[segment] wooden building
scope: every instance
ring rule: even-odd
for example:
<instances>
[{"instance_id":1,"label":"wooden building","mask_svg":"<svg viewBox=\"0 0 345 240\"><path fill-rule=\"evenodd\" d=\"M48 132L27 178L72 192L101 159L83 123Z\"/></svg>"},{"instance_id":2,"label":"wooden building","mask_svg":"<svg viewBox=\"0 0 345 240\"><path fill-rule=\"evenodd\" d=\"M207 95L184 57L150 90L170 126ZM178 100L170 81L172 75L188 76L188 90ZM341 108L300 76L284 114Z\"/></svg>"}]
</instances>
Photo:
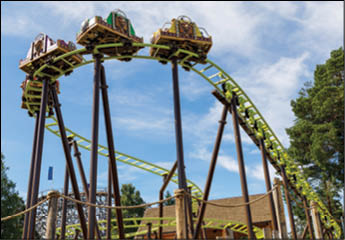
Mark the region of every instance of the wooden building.
<instances>
[{"instance_id":1,"label":"wooden building","mask_svg":"<svg viewBox=\"0 0 345 240\"><path fill-rule=\"evenodd\" d=\"M244 206L231 208L227 208L208 205L204 217L206 226L211 219L217 219L224 223L223 227L228 222L233 221L231 222L246 224L246 214ZM265 197L250 205L252 217L253 225L258 228L265 229L269 231L272 230L271 221L271 217L268 197ZM219 229L219 224L217 228L212 228L212 224L204 230L203 234L206 234L206 239L212 239L229 237L229 233L232 238L237 239L246 236L245 234L235 231L231 232L226 229ZM238 205L244 203L242 196L240 197L236 197L213 200L210 200L210 202L223 205ZM156 220L145 220L141 223L148 227L142 227L138 229L139 232L148 230L150 223L152 227L151 232L151 238L153 239L158 238L158 228L153 226L159 222ZM176 226L167 226L163 228L163 239L175 239L176 235ZM163 207L163 217L175 217L175 205ZM150 208L145 211L144 218L154 218L159 216L159 212L158 208ZM250 201L254 200L263 196L265 194L258 194L249 196ZM168 224L168 220L164 220L162 224ZM146 234L141 236L146 239L149 235Z\"/></svg>"}]
</instances>

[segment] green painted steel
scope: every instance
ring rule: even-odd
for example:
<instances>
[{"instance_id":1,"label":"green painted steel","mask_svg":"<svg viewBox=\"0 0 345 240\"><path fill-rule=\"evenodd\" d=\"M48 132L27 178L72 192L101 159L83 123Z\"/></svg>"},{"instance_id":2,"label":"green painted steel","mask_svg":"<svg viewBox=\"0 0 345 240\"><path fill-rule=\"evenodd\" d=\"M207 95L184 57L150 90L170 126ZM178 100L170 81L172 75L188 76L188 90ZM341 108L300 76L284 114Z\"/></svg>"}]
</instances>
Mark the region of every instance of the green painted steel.
<instances>
[{"instance_id":1,"label":"green painted steel","mask_svg":"<svg viewBox=\"0 0 345 240\"><path fill-rule=\"evenodd\" d=\"M176 227L176 219L173 217L161 217L163 218L155 217L147 217L145 218L124 218L123 220L125 224L125 229L138 228L142 227L143 228L147 228L146 222L151 222L152 224L151 232L158 231L159 227ZM225 220L214 219L204 218L205 225L201 228L209 228L222 230L228 228L235 232L238 232L247 235L247 227L241 223ZM72 224L67 226L66 227L66 237L73 237L76 229L80 229L80 224ZM124 234L126 238L128 238L147 234L148 230L143 230ZM254 225L253 230L257 239L263 239L264 235L263 230L255 226ZM106 231L106 219L98 221L99 231ZM111 228L111 232L114 232L118 229L116 225L115 227L116 219L112 219L112 224L114 224ZM61 228L56 228L56 234L60 236ZM162 220L166 223L160 224L160 220ZM118 238L118 235L113 235L114 238ZM194 218L195 222L198 219Z\"/></svg>"},{"instance_id":2,"label":"green painted steel","mask_svg":"<svg viewBox=\"0 0 345 240\"><path fill-rule=\"evenodd\" d=\"M163 176L169 173L170 171L157 165L137 158L121 152L115 151L116 156L116 160L134 167L142 169L142 170L150 172L159 176ZM82 148L91 151L91 140L85 138L66 127L66 133L68 137L72 137L76 140L78 145ZM60 134L58 128L57 121L55 117L51 117L47 119L47 123L45 127L51 132L60 138ZM192 187L192 194L197 197L202 197L202 192L200 188L196 184L189 180L187 180L188 186ZM108 148L100 144L98 146L98 154L108 158ZM178 175L174 174L171 181L177 184L178 182Z\"/></svg>"},{"instance_id":3,"label":"green painted steel","mask_svg":"<svg viewBox=\"0 0 345 240\"><path fill-rule=\"evenodd\" d=\"M174 53L175 57L182 53L187 55L183 60L178 62L183 67L192 70L207 81L224 97L229 101L235 92L239 100L238 110L239 116L249 130L253 133L257 139L262 138L264 134L266 136L265 145L274 148L266 150L277 166L285 165L287 176L291 182L296 186L300 194L304 195L308 201L314 201L318 203L317 207L321 217L321 220L326 228L333 228L335 238L339 238L341 234L341 228L322 202L317 194L312 188L303 175L301 171L288 154L286 150L281 143L262 115L251 100L239 85L221 68L210 60L206 59L206 67L202 64L196 63L191 66L185 62L192 56L197 57L197 54L181 49ZM87 49L83 48L65 54L54 59L51 65L46 64L40 67L34 74L34 76L45 77L50 77L53 83L60 77L74 69L93 62L94 60L87 61L83 58L83 62L64 71L58 75L54 76L41 72L47 68L54 68L54 63L59 60L64 59L75 54L85 54ZM125 161L117 156L117 160L153 173L161 176L168 171L158 166L138 159L122 153L116 153L129 158ZM170 59L161 58L141 55L136 55L132 56L127 56L105 57L101 60L131 58L146 59L170 62ZM96 46L92 53L99 53L98 50L102 48L119 47L124 45L121 43L116 43L112 44L105 44ZM159 49L171 49L167 46L142 43L133 43L133 46L146 47L153 47ZM78 137L81 140L79 144L86 142L90 143L90 141L69 130L71 134ZM107 147L100 146L99 154L106 156L105 151ZM157 169L153 170L145 167L146 165L137 165L137 163L144 163L151 167L152 165ZM194 185L194 193L201 193L201 189ZM29 111L33 112L35 109L27 105ZM90 146L79 145L88 150ZM58 135L58 131L51 130L53 133ZM225 84L225 90L222 89L221 84ZM257 131L254 127L255 123L258 126ZM246 112L249 114L249 118L246 117Z\"/></svg>"}]
</instances>

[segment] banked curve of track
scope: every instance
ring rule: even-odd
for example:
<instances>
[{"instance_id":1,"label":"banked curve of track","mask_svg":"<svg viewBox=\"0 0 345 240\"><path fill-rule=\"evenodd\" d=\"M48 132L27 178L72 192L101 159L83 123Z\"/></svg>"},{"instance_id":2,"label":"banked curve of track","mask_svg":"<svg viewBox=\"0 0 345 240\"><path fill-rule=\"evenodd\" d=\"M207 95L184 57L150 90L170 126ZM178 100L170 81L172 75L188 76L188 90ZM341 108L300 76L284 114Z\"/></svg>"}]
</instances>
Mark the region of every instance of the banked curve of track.
<instances>
[{"instance_id":1,"label":"banked curve of track","mask_svg":"<svg viewBox=\"0 0 345 240\"><path fill-rule=\"evenodd\" d=\"M288 179L295 187L301 195L305 196L308 201L313 201L317 203L317 209L325 227L333 230L335 238L339 238L341 234L341 228L323 203L317 194L312 188L303 175L300 169L294 162L292 158L288 155L286 150L257 108L240 86L221 68L211 60L207 59L205 64L196 63L191 65L187 62L190 57L199 57L195 53L181 49L178 49L171 57L175 55L183 54L187 57L185 57L177 63L185 68L193 71L210 83L217 91L221 95L229 101L234 92L238 99L238 109L239 117L246 126L247 130L251 132L255 139L261 138L263 134L266 135L265 146L273 146L267 150L271 162L276 169L284 164ZM53 82L63 75L68 74L76 68L95 62L93 59L89 60L83 58L83 62L64 71L60 70L58 75L50 75L43 72L46 68L51 68L55 70L54 63L60 60L67 61L65 58L75 54L83 54L87 53L86 48L78 49L55 58L50 64L45 64L35 71L34 76L43 77L49 77ZM148 162L135 158L123 153L117 152L120 157L116 157L117 160L153 173L159 175L169 172L168 170ZM142 55L135 55L133 56L119 56L103 57L102 60L105 61L113 59L130 58L144 59L169 62L172 60ZM75 138L78 138L78 145L85 149L90 150L90 140L85 138L66 128ZM91 53L98 54L100 49L105 48L115 48L123 46L121 42L120 43L104 44L95 46ZM153 47L159 49L170 49L169 46L149 44L145 43L133 43L133 46L148 47ZM57 125L55 118L50 118L54 121L45 125L48 130L59 136L58 131L52 128ZM188 180L188 182L192 187L192 194L200 197L202 192L199 187ZM98 153L106 157L106 147L99 145ZM25 88L25 96L27 93L31 88ZM33 112L33 109L27 105L29 111ZM177 174L172 181L177 182ZM129 159L126 162L123 158ZM221 86L225 84L225 89Z\"/></svg>"}]
</instances>

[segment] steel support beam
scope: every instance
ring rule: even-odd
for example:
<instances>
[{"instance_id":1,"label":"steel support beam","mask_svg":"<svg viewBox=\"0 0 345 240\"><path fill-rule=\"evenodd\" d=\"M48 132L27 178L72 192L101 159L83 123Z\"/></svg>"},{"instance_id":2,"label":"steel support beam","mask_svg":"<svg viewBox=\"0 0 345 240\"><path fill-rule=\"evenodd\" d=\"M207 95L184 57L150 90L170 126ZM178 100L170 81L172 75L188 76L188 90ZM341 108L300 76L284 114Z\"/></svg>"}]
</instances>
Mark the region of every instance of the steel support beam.
<instances>
[{"instance_id":1,"label":"steel support beam","mask_svg":"<svg viewBox=\"0 0 345 240\"><path fill-rule=\"evenodd\" d=\"M292 230L292 235L293 239L297 240L297 236L293 213L291 204L290 195L288 188L288 182L284 166L281 166L281 172L283 183L285 195L285 199L287 204L287 208L289 217L291 232Z\"/></svg>"},{"instance_id":2,"label":"steel support beam","mask_svg":"<svg viewBox=\"0 0 345 240\"><path fill-rule=\"evenodd\" d=\"M61 224L61 230L60 239L63 240L65 239L66 229L66 221L67 203L67 199L63 199L62 206ZM69 190L69 173L67 164L66 163L65 172L64 181L64 185L63 194L67 196L68 196Z\"/></svg>"},{"instance_id":3,"label":"steel support beam","mask_svg":"<svg viewBox=\"0 0 345 240\"><path fill-rule=\"evenodd\" d=\"M110 163L109 161L108 168L108 180L107 197L107 202L108 206L112 206L112 177ZM106 233L107 239L111 239L111 223L112 213L112 209L107 209L107 220Z\"/></svg>"},{"instance_id":4,"label":"steel support beam","mask_svg":"<svg viewBox=\"0 0 345 240\"><path fill-rule=\"evenodd\" d=\"M89 203L94 204L96 203L97 174L98 160L98 144L99 122L99 92L100 88L101 68L101 61L102 55L93 55L94 61L95 59L94 66L94 71L93 94L93 98L92 121L92 133L91 146L90 169L90 178ZM96 209L92 206L88 206L88 214L89 218L88 225L88 232L87 239L94 239L95 233L94 229L95 225Z\"/></svg>"},{"instance_id":5,"label":"steel support beam","mask_svg":"<svg viewBox=\"0 0 345 240\"><path fill-rule=\"evenodd\" d=\"M74 155L76 159L79 172L83 187L85 193L86 199L89 199L89 189L88 189L86 177L81 159L81 154L78 147L77 143L73 138L69 138L69 142L71 146L73 146L74 151ZM95 223L95 228L97 236L98 239L102 239L100 231L98 226L97 219L95 219L96 225Z\"/></svg>"},{"instance_id":6,"label":"steel support beam","mask_svg":"<svg viewBox=\"0 0 345 240\"><path fill-rule=\"evenodd\" d=\"M203 199L204 201L208 201L209 194L217 161L219 151L223 133L226 122L227 113L228 111L228 107L227 105L223 105L223 109L221 117L221 119L219 122L219 126L215 143L213 151L211 160L207 179L204 192ZM202 203L199 209L199 214L198 219L196 224L196 228L194 234L193 239L198 239L199 235L201 229L206 208L207 205L203 202Z\"/></svg>"},{"instance_id":7,"label":"steel support beam","mask_svg":"<svg viewBox=\"0 0 345 240\"><path fill-rule=\"evenodd\" d=\"M174 108L175 126L176 148L178 167L178 181L179 189L184 189L185 192L188 192L186 180L183 149L182 123L181 118L180 96L179 91L178 67L177 63L177 59L175 56L172 60L173 89ZM186 211L185 218L185 238L188 239L188 219L187 214L189 217L189 222L193 223L192 222L192 212L191 205L189 200L185 195L185 200L187 204L186 209L188 208L188 215ZM193 224L190 224L191 231L193 227Z\"/></svg>"},{"instance_id":8,"label":"steel support beam","mask_svg":"<svg viewBox=\"0 0 345 240\"><path fill-rule=\"evenodd\" d=\"M245 131L252 140L255 145L259 147L259 143L251 129L247 126L246 122L244 121L240 118L238 118L239 122L239 123L244 131ZM227 104L227 100L217 91L215 89L212 93L221 103L226 104ZM277 170L275 171L280 171L280 168L270 154L267 154L267 158L275 169ZM297 190L293 184L289 181L288 180L288 184L291 189L295 192L298 197L301 197L301 195Z\"/></svg>"},{"instance_id":9,"label":"steel support beam","mask_svg":"<svg viewBox=\"0 0 345 240\"><path fill-rule=\"evenodd\" d=\"M267 161L266 156L267 155L263 138L262 138L259 140L261 153L263 168L264 174L265 179L266 189L267 192L271 191L272 187L270 177ZM270 211L272 222L272 227L274 235L274 237L276 237L275 235L277 234L278 230L277 220L274 203L273 198L273 193L270 193L269 196L269 201Z\"/></svg>"},{"instance_id":10,"label":"steel support beam","mask_svg":"<svg viewBox=\"0 0 345 240\"><path fill-rule=\"evenodd\" d=\"M249 202L249 198L247 184L246 178L245 167L243 157L241 138L239 127L237 111L236 106L236 98L235 94L233 94L234 96L231 101L230 107L231 109L233 123L234 129L235 140L237 153L237 157L239 166L239 170L241 182L242 193L244 202L247 203ZM253 230L252 219L250 207L251 206L247 205L245 207L246 216L246 220L248 231L248 238L251 239L255 239L255 236Z\"/></svg>"},{"instance_id":11,"label":"steel support beam","mask_svg":"<svg viewBox=\"0 0 345 240\"><path fill-rule=\"evenodd\" d=\"M312 225L311 217L309 213L309 206L307 201L305 197L306 196L301 197L303 198L303 204L305 212L307 223L308 228L310 237L310 239L314 240L315 239L314 237Z\"/></svg>"},{"instance_id":12,"label":"steel support beam","mask_svg":"<svg viewBox=\"0 0 345 240\"><path fill-rule=\"evenodd\" d=\"M35 122L34 137L33 142L33 146L31 158L30 169L28 184L27 198L26 203L26 209L30 208L31 206L31 199L32 189L33 179L34 173L36 148L38 127L39 123L39 115L38 113L34 113L36 114ZM30 213L29 212L25 214L24 221L22 237L22 239L27 239L28 225Z\"/></svg>"},{"instance_id":13,"label":"steel support beam","mask_svg":"<svg viewBox=\"0 0 345 240\"><path fill-rule=\"evenodd\" d=\"M49 84L50 78L44 78L43 83L41 97L38 128L36 145L35 154L35 162L33 180L31 194L31 202L30 206L34 206L37 202L40 182L41 167L42 161L43 144L44 140L44 135L46 115L46 111L48 99ZM28 239L34 239L35 227L35 222L37 207L30 212L27 236Z\"/></svg>"},{"instance_id":14,"label":"steel support beam","mask_svg":"<svg viewBox=\"0 0 345 240\"><path fill-rule=\"evenodd\" d=\"M176 160L173 166L168 175L164 175L163 184L159 192L159 201L163 200L164 196L164 192L174 174L176 170L177 166L177 162ZM159 239L161 239L163 238L162 233L162 228L163 220L160 220L159 232L158 233ZM159 218L162 218L163 216L163 203L160 203L159 206Z\"/></svg>"},{"instance_id":15,"label":"steel support beam","mask_svg":"<svg viewBox=\"0 0 345 240\"><path fill-rule=\"evenodd\" d=\"M89 190L85 173L81 159L81 154L79 150L78 145L76 141L72 139L70 139L70 143L72 143L73 148L74 152L74 156L76 160L78 169L79 171L80 177L87 200L89 195Z\"/></svg>"},{"instance_id":16,"label":"steel support beam","mask_svg":"<svg viewBox=\"0 0 345 240\"><path fill-rule=\"evenodd\" d=\"M68 141L66 134L65 127L60 107L61 105L59 102L58 97L55 86L52 86L50 89L51 94L52 94L55 111L59 128L62 143L68 169L72 187L74 195L76 200L81 200L78 184L74 168ZM87 237L87 229L86 222L82 205L77 203L76 206L77 209L81 227L84 239L88 238Z\"/></svg>"},{"instance_id":17,"label":"steel support beam","mask_svg":"<svg viewBox=\"0 0 345 240\"><path fill-rule=\"evenodd\" d=\"M118 176L117 169L115 154L114 140L113 136L111 118L109 102L108 94L107 89L108 87L106 82L105 71L104 66L101 65L101 79L100 77L102 95L103 105L107 139L108 146L109 162L109 167L111 171L111 175L113 190L114 194L115 206L121 206L120 192ZM121 209L116 209L116 214L118 230L119 238L124 239L125 237L123 220L122 211Z\"/></svg>"}]
</instances>

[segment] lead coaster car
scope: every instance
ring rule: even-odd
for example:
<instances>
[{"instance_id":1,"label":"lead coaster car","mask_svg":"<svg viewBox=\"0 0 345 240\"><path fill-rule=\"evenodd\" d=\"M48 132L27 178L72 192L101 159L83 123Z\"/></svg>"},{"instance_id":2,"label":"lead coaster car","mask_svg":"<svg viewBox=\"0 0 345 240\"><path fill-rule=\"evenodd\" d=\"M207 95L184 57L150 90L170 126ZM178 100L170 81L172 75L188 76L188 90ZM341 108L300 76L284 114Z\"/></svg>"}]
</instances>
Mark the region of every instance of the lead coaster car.
<instances>
[{"instance_id":1,"label":"lead coaster car","mask_svg":"<svg viewBox=\"0 0 345 240\"><path fill-rule=\"evenodd\" d=\"M60 74L65 71L69 69L73 69L74 66L79 64L84 60L79 54L75 54L64 58L54 62L54 59L57 57L70 52L76 50L76 47L74 43L70 41L67 43L63 40L58 39L56 42L50 38L47 34L41 33L36 36L34 41L32 42L25 59L21 59L19 63L19 68L28 74L33 75L35 71L45 64L48 64L52 67L48 67L43 70L42 73L48 74L53 77Z\"/></svg>"}]
</instances>

